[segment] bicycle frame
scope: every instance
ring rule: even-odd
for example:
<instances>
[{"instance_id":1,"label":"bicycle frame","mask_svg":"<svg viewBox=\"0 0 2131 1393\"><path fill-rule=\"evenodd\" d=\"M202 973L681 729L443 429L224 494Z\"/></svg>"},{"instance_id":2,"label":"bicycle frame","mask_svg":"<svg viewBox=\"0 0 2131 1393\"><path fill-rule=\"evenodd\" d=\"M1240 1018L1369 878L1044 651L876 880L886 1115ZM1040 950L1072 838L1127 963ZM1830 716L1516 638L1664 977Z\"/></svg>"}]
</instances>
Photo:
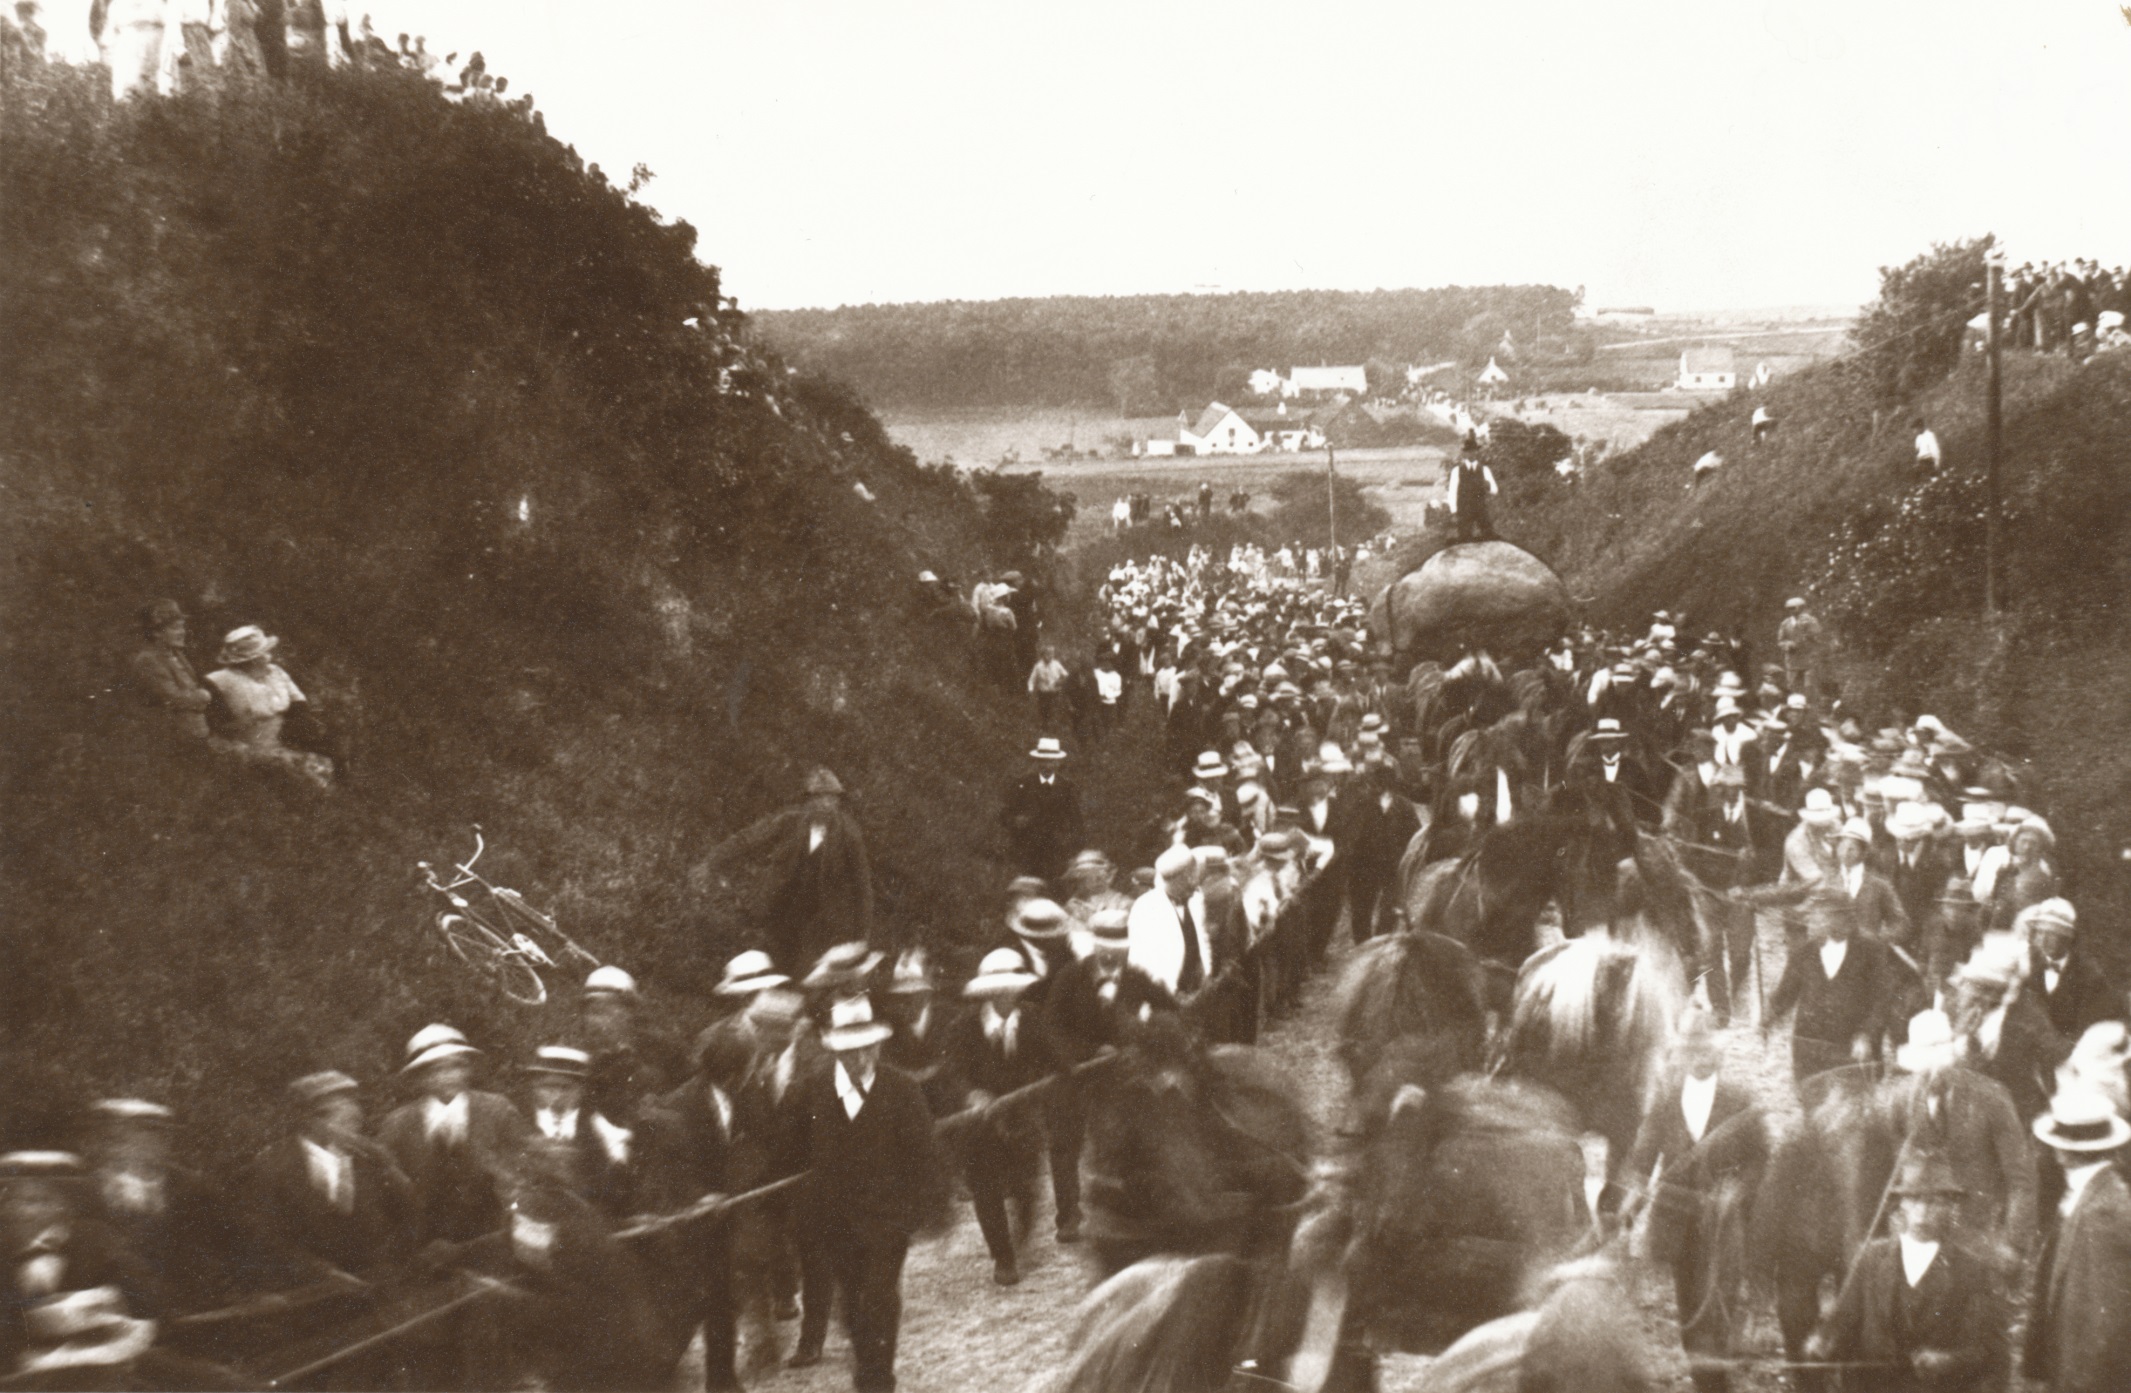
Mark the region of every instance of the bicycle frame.
<instances>
[{"instance_id":1,"label":"bicycle frame","mask_svg":"<svg viewBox=\"0 0 2131 1393\"><path fill-rule=\"evenodd\" d=\"M512 915L523 914L539 932L554 936L562 951L596 967L601 961L564 933L553 916L530 905L517 890L490 882L473 868L485 851L485 837L479 824L474 824L475 850L464 862L454 862L456 876L448 882L441 880L428 861L417 862L429 888L444 896L455 910L494 930L499 926L487 924L486 917L459 891L468 886L476 886L503 908L503 929L508 931ZM520 951L539 965L552 967L558 965L540 945L519 932L506 932L502 935L514 942Z\"/></svg>"}]
</instances>

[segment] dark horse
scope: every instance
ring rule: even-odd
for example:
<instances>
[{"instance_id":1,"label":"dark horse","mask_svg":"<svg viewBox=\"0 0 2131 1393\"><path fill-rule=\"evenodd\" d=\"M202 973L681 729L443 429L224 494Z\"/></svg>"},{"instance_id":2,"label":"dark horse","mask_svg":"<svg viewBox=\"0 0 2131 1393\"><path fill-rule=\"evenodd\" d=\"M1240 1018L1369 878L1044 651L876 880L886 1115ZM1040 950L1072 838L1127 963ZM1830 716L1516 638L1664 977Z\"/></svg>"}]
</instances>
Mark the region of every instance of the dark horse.
<instances>
[{"instance_id":1,"label":"dark horse","mask_svg":"<svg viewBox=\"0 0 2131 1393\"><path fill-rule=\"evenodd\" d=\"M1374 1070L1393 1041L1413 1041L1407 1052L1420 1051L1426 1060L1423 1077L1414 1080L1428 1087L1483 1067L1489 1030L1488 1000L1507 994L1508 970L1481 962L1464 944L1440 934L1409 931L1376 937L1357 952L1343 973L1336 995L1338 1054L1357 1088Z\"/></svg>"},{"instance_id":2,"label":"dark horse","mask_svg":"<svg viewBox=\"0 0 2131 1393\"><path fill-rule=\"evenodd\" d=\"M1473 849L1460 858L1419 866L1406 863L1402 900L1409 925L1460 941L1482 958L1516 968L1539 947L1539 922L1548 905L1559 905L1565 932L1574 937L1592 924L1606 922L1618 866L1585 818L1540 812L1489 828Z\"/></svg>"}]
</instances>

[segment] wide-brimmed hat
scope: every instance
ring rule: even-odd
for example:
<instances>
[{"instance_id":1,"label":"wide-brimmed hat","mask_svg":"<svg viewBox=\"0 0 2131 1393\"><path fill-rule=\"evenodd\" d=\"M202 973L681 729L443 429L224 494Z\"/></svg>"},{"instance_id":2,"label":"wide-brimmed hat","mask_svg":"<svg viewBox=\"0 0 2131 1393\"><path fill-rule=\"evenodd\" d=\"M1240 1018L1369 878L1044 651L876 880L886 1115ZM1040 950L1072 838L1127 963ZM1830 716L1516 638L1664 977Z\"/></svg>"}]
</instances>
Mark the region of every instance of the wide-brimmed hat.
<instances>
[{"instance_id":1,"label":"wide-brimmed hat","mask_svg":"<svg viewBox=\"0 0 2131 1393\"><path fill-rule=\"evenodd\" d=\"M1069 863L1065 873L1067 877L1083 873L1099 873L1105 876L1114 875L1115 865L1106 852L1095 848L1087 848L1076 854Z\"/></svg>"},{"instance_id":2,"label":"wide-brimmed hat","mask_svg":"<svg viewBox=\"0 0 2131 1393\"><path fill-rule=\"evenodd\" d=\"M2057 1150L2072 1152L2100 1152L2118 1149L2131 1139L2131 1126L2117 1112L2107 1097L2091 1087L2059 1088L2051 1100L2049 1111L2033 1122L2033 1132L2041 1141Z\"/></svg>"},{"instance_id":3,"label":"wide-brimmed hat","mask_svg":"<svg viewBox=\"0 0 2131 1393\"><path fill-rule=\"evenodd\" d=\"M1352 765L1339 745L1335 742L1326 741L1320 746L1317 764L1318 771L1325 774L1342 774L1352 772Z\"/></svg>"},{"instance_id":4,"label":"wide-brimmed hat","mask_svg":"<svg viewBox=\"0 0 2131 1393\"><path fill-rule=\"evenodd\" d=\"M829 1024L820 1037L824 1047L833 1052L844 1052L879 1044L893 1034L892 1026L874 1019L870 1000L862 995L838 1001L831 1008Z\"/></svg>"},{"instance_id":5,"label":"wide-brimmed hat","mask_svg":"<svg viewBox=\"0 0 2131 1393\"><path fill-rule=\"evenodd\" d=\"M890 978L885 988L888 993L902 995L929 993L935 989L928 956L923 946L914 946L901 951L891 970Z\"/></svg>"},{"instance_id":6,"label":"wide-brimmed hat","mask_svg":"<svg viewBox=\"0 0 2131 1393\"><path fill-rule=\"evenodd\" d=\"M1053 900L1040 896L1027 899L1018 906L1010 920L1010 927L1017 936L1033 942L1059 941L1069 935L1071 921L1065 910Z\"/></svg>"},{"instance_id":7,"label":"wide-brimmed hat","mask_svg":"<svg viewBox=\"0 0 2131 1393\"><path fill-rule=\"evenodd\" d=\"M1714 717L1720 720L1726 717L1743 716L1743 708L1735 697L1728 695L1720 695L1715 703Z\"/></svg>"},{"instance_id":8,"label":"wide-brimmed hat","mask_svg":"<svg viewBox=\"0 0 2131 1393\"><path fill-rule=\"evenodd\" d=\"M1002 948L990 951L980 962L977 974L963 986L962 996L974 999L996 997L1014 994L1024 990L1040 979L1026 970L1025 960L1016 949Z\"/></svg>"},{"instance_id":9,"label":"wide-brimmed hat","mask_svg":"<svg viewBox=\"0 0 2131 1393\"><path fill-rule=\"evenodd\" d=\"M1954 978L1957 982L1972 982L2007 989L2022 977L2027 955L2013 934L2003 932L1987 932L1980 940L1968 959L1955 969Z\"/></svg>"},{"instance_id":10,"label":"wide-brimmed hat","mask_svg":"<svg viewBox=\"0 0 2131 1393\"><path fill-rule=\"evenodd\" d=\"M1058 737L1040 737L1035 746L1029 753L1031 758L1046 761L1061 761L1068 757Z\"/></svg>"},{"instance_id":11,"label":"wide-brimmed hat","mask_svg":"<svg viewBox=\"0 0 2131 1393\"><path fill-rule=\"evenodd\" d=\"M1129 912L1121 908L1110 908L1098 911L1090 918L1088 926L1091 935L1096 943L1117 946L1129 943Z\"/></svg>"},{"instance_id":12,"label":"wide-brimmed hat","mask_svg":"<svg viewBox=\"0 0 2131 1393\"><path fill-rule=\"evenodd\" d=\"M1605 717L1599 719L1589 736L1591 740L1611 743L1625 740L1627 735L1617 718Z\"/></svg>"},{"instance_id":13,"label":"wide-brimmed hat","mask_svg":"<svg viewBox=\"0 0 2131 1393\"><path fill-rule=\"evenodd\" d=\"M147 1100L123 1097L99 1099L90 1106L91 1116L105 1123L138 1124L169 1126L174 1120L175 1115L169 1107Z\"/></svg>"},{"instance_id":14,"label":"wide-brimmed hat","mask_svg":"<svg viewBox=\"0 0 2131 1393\"><path fill-rule=\"evenodd\" d=\"M730 997L754 994L770 987L786 985L791 980L787 975L777 972L769 954L761 950L747 950L729 960L719 983L712 989L713 995Z\"/></svg>"},{"instance_id":15,"label":"wide-brimmed hat","mask_svg":"<svg viewBox=\"0 0 2131 1393\"><path fill-rule=\"evenodd\" d=\"M589 1053L581 1049L558 1045L539 1046L532 1062L524 1066L527 1074L547 1074L582 1080L588 1076L591 1060Z\"/></svg>"},{"instance_id":16,"label":"wide-brimmed hat","mask_svg":"<svg viewBox=\"0 0 2131 1393\"><path fill-rule=\"evenodd\" d=\"M38 1178L60 1180L80 1179L85 1173L85 1166L80 1156L71 1152L43 1149L39 1150L21 1150L0 1154L0 1181Z\"/></svg>"},{"instance_id":17,"label":"wide-brimmed hat","mask_svg":"<svg viewBox=\"0 0 2131 1393\"><path fill-rule=\"evenodd\" d=\"M1359 729L1363 731L1380 731L1385 725L1382 715L1372 711L1364 714L1361 719Z\"/></svg>"},{"instance_id":18,"label":"wide-brimmed hat","mask_svg":"<svg viewBox=\"0 0 2131 1393\"><path fill-rule=\"evenodd\" d=\"M586 977L581 992L585 997L608 995L634 998L639 995L638 985L633 976L624 969L611 965L603 965L596 968Z\"/></svg>"},{"instance_id":19,"label":"wide-brimmed hat","mask_svg":"<svg viewBox=\"0 0 2131 1393\"><path fill-rule=\"evenodd\" d=\"M824 766L817 766L809 772L804 784L804 791L808 796L842 795L846 790L834 772Z\"/></svg>"},{"instance_id":20,"label":"wide-brimmed hat","mask_svg":"<svg viewBox=\"0 0 2131 1393\"><path fill-rule=\"evenodd\" d=\"M1895 806L1886 819L1885 827L1890 836L1903 841L1915 840L1927 835L1934 829L1935 821L1922 804L1912 801L1903 801Z\"/></svg>"},{"instance_id":21,"label":"wide-brimmed hat","mask_svg":"<svg viewBox=\"0 0 2131 1393\"><path fill-rule=\"evenodd\" d=\"M1842 815L1830 792L1823 788L1808 789L1799 812L1799 819L1808 825L1825 828L1835 828L1842 820Z\"/></svg>"},{"instance_id":22,"label":"wide-brimmed hat","mask_svg":"<svg viewBox=\"0 0 2131 1393\"><path fill-rule=\"evenodd\" d=\"M1908 1154L1889 1189L1889 1194L1896 1197L1961 1196L1967 1193L1950 1163L1942 1153L1935 1150Z\"/></svg>"},{"instance_id":23,"label":"wide-brimmed hat","mask_svg":"<svg viewBox=\"0 0 2131 1393\"><path fill-rule=\"evenodd\" d=\"M312 1109L328 1098L359 1091L360 1086L355 1079L343 1072L335 1070L324 1070L303 1075L290 1082L287 1087L290 1101L302 1108Z\"/></svg>"},{"instance_id":24,"label":"wide-brimmed hat","mask_svg":"<svg viewBox=\"0 0 2131 1393\"><path fill-rule=\"evenodd\" d=\"M1896 1063L1899 1068L1910 1073L1934 1072L1951 1066L1958 1061L1957 1042L1950 1019L1944 1011L1928 1008L1912 1017L1907 1025L1907 1042L1896 1048Z\"/></svg>"},{"instance_id":25,"label":"wide-brimmed hat","mask_svg":"<svg viewBox=\"0 0 2131 1393\"><path fill-rule=\"evenodd\" d=\"M851 941L834 945L823 953L809 972L802 985L811 990L832 989L859 983L885 959L885 953L871 950L864 941Z\"/></svg>"},{"instance_id":26,"label":"wide-brimmed hat","mask_svg":"<svg viewBox=\"0 0 2131 1393\"><path fill-rule=\"evenodd\" d=\"M1206 750L1199 755L1192 771L1194 777L1202 779L1214 779L1225 777L1231 770L1216 751Z\"/></svg>"},{"instance_id":27,"label":"wide-brimmed hat","mask_svg":"<svg viewBox=\"0 0 2131 1393\"><path fill-rule=\"evenodd\" d=\"M268 656L278 647L279 639L266 634L260 626L246 625L233 630L226 635L216 661L225 664L243 663Z\"/></svg>"}]
</instances>

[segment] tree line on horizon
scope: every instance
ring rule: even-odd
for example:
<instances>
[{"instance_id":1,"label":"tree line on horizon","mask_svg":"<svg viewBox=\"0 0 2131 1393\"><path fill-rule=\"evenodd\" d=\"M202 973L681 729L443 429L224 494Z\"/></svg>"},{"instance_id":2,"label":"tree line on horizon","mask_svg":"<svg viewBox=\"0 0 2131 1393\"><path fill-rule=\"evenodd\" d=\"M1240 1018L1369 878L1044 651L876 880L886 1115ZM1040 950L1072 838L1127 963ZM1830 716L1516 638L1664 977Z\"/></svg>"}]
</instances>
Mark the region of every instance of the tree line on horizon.
<instances>
[{"instance_id":1,"label":"tree line on horizon","mask_svg":"<svg viewBox=\"0 0 2131 1393\"><path fill-rule=\"evenodd\" d=\"M1515 355L1569 335L1581 292L1543 285L1363 291L1298 291L954 301L753 312L754 327L780 352L799 364L850 382L877 407L1108 407L1126 416L1161 415L1247 394L1251 371L1322 363L1396 365L1453 361L1476 368L1494 354Z\"/></svg>"}]
</instances>

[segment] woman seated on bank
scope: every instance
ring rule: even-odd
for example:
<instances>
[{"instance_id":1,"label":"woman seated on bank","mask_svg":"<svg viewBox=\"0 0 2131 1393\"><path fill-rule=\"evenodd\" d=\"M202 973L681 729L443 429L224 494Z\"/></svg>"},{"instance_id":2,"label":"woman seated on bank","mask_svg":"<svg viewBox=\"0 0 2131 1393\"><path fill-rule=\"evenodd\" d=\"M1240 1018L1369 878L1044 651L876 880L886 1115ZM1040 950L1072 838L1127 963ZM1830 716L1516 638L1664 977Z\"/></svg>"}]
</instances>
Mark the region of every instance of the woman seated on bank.
<instances>
[{"instance_id":1,"label":"woman seated on bank","mask_svg":"<svg viewBox=\"0 0 2131 1393\"><path fill-rule=\"evenodd\" d=\"M282 743L282 729L289 715L308 700L289 674L270 658L279 641L253 624L230 631L216 660L222 665L205 676L217 699L211 717L215 748L248 759L275 764L323 788L331 786L334 764L322 755L290 748Z\"/></svg>"}]
</instances>

